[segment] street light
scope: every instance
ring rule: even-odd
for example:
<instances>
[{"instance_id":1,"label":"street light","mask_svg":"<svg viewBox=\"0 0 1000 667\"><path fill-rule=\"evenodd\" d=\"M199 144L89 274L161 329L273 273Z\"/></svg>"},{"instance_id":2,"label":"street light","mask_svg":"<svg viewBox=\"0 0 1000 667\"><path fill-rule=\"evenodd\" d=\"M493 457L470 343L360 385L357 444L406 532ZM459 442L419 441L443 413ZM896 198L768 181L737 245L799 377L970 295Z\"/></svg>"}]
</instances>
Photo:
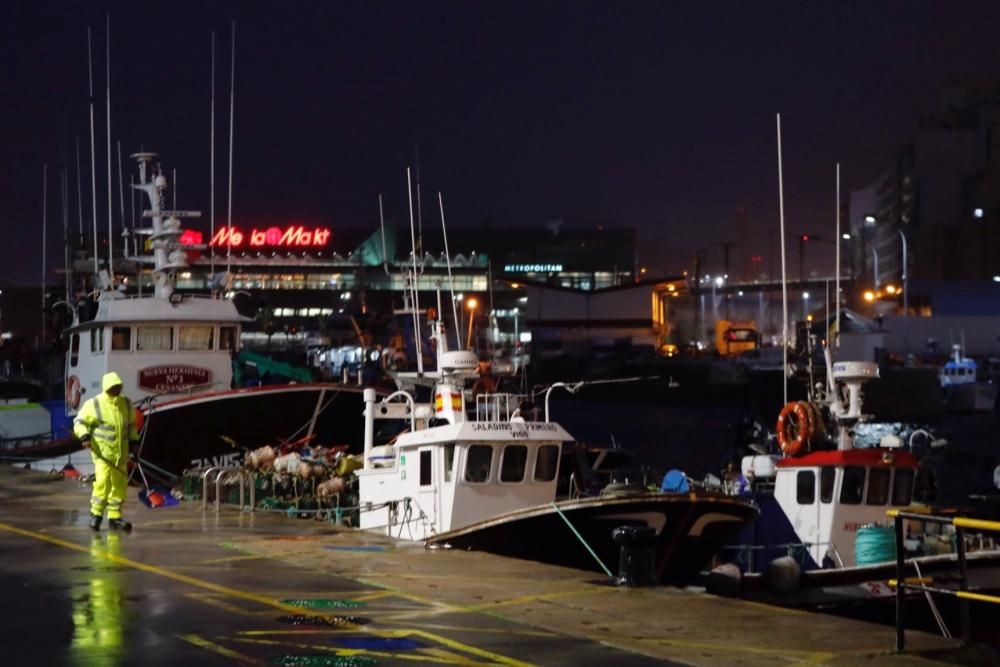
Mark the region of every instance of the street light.
<instances>
[{"instance_id":1,"label":"street light","mask_svg":"<svg viewBox=\"0 0 1000 667\"><path fill-rule=\"evenodd\" d=\"M873 257L873 270L875 291L877 292L880 286L879 281L878 254L875 248L871 247L870 249L872 253Z\"/></svg>"},{"instance_id":2,"label":"street light","mask_svg":"<svg viewBox=\"0 0 1000 667\"><path fill-rule=\"evenodd\" d=\"M475 317L475 311L478 305L478 302L476 298L472 297L466 301L466 305L470 313L470 317L467 336L467 349L471 349L471 343L473 324Z\"/></svg>"}]
</instances>

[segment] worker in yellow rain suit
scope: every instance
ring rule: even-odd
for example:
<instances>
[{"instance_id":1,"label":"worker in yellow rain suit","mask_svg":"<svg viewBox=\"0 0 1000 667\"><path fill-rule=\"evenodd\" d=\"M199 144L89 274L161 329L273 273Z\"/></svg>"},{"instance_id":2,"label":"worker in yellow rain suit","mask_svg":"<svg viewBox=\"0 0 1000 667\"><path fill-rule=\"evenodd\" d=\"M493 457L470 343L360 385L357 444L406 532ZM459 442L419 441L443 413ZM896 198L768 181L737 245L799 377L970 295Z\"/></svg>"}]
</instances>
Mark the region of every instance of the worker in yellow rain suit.
<instances>
[{"instance_id":1,"label":"worker in yellow rain suit","mask_svg":"<svg viewBox=\"0 0 1000 667\"><path fill-rule=\"evenodd\" d=\"M98 531L106 508L111 529L131 530L131 524L122 519L122 505L125 498L128 479L126 467L130 444L138 441L134 410L131 401L122 395L122 380L116 372L108 372L102 378L103 393L86 401L74 420L74 432L86 448L90 448L95 469L95 476L90 507L91 513L90 528Z\"/></svg>"}]
</instances>

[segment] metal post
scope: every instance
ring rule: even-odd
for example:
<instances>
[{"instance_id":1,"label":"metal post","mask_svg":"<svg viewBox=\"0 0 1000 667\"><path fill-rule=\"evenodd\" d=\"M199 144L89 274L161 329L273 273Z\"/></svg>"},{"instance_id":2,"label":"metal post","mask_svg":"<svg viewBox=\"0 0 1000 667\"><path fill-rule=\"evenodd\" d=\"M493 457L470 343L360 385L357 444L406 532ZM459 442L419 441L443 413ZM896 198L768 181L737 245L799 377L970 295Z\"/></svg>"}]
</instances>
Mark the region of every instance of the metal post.
<instances>
[{"instance_id":1,"label":"metal post","mask_svg":"<svg viewBox=\"0 0 1000 667\"><path fill-rule=\"evenodd\" d=\"M878 257L877 251L874 247L870 248L873 256L873 266L874 286L876 293L879 288L879 280Z\"/></svg>"},{"instance_id":2,"label":"metal post","mask_svg":"<svg viewBox=\"0 0 1000 667\"><path fill-rule=\"evenodd\" d=\"M896 547L896 652L903 652L905 647L905 619L904 615L905 591L904 548L903 518L898 515L894 519L894 523Z\"/></svg>"},{"instance_id":3,"label":"metal post","mask_svg":"<svg viewBox=\"0 0 1000 667\"><path fill-rule=\"evenodd\" d=\"M965 536L964 528L956 525L956 540L957 558L959 567L960 585L960 591L964 592L968 592L968 574L966 557ZM971 622L969 602L965 597L959 597L961 630L962 639L964 643L969 643L971 639Z\"/></svg>"}]
</instances>

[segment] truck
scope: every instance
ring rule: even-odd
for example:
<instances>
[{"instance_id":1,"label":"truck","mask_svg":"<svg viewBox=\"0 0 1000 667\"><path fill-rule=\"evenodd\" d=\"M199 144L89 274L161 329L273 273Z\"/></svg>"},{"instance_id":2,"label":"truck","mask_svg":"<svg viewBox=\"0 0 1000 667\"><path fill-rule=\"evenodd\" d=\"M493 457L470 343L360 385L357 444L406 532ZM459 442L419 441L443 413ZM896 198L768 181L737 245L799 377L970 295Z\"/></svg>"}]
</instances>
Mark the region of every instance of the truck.
<instances>
[{"instance_id":1,"label":"truck","mask_svg":"<svg viewBox=\"0 0 1000 667\"><path fill-rule=\"evenodd\" d=\"M746 351L758 349L760 345L760 335L753 320L742 321L717 320L716 325L716 349L721 357L735 357Z\"/></svg>"}]
</instances>

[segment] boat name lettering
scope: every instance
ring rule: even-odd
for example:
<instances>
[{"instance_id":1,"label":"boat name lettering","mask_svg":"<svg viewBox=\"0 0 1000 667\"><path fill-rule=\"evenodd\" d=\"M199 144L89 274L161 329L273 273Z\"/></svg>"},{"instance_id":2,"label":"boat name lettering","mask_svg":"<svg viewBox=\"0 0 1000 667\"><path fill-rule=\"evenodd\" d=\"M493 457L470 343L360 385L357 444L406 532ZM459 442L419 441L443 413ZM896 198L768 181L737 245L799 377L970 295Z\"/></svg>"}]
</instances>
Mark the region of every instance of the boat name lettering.
<instances>
[{"instance_id":1,"label":"boat name lettering","mask_svg":"<svg viewBox=\"0 0 1000 667\"><path fill-rule=\"evenodd\" d=\"M210 467L225 467L241 465L243 456L242 452L235 452L227 454L213 456L210 458L200 458L191 460L192 467L206 469Z\"/></svg>"},{"instance_id":2,"label":"boat name lettering","mask_svg":"<svg viewBox=\"0 0 1000 667\"><path fill-rule=\"evenodd\" d=\"M138 375L138 384L139 388L157 392L170 391L193 386L209 384L212 372L206 368L178 365L159 365L140 369Z\"/></svg>"},{"instance_id":3,"label":"boat name lettering","mask_svg":"<svg viewBox=\"0 0 1000 667\"><path fill-rule=\"evenodd\" d=\"M330 242L331 230L325 227L307 228L302 225L291 225L283 228L274 226L265 229L251 228L249 232L236 227L223 226L212 236L209 245L215 247L324 247Z\"/></svg>"},{"instance_id":4,"label":"boat name lettering","mask_svg":"<svg viewBox=\"0 0 1000 667\"><path fill-rule=\"evenodd\" d=\"M856 532L866 523L860 522L856 522L848 521L843 524L843 530L849 532Z\"/></svg>"},{"instance_id":5,"label":"boat name lettering","mask_svg":"<svg viewBox=\"0 0 1000 667\"><path fill-rule=\"evenodd\" d=\"M515 437L528 437L528 431L533 431L556 432L557 428L555 424L549 423L534 423L530 422L513 425L509 423L487 422L481 422L479 423L472 423L472 430L480 432L505 432L510 433Z\"/></svg>"}]
</instances>

